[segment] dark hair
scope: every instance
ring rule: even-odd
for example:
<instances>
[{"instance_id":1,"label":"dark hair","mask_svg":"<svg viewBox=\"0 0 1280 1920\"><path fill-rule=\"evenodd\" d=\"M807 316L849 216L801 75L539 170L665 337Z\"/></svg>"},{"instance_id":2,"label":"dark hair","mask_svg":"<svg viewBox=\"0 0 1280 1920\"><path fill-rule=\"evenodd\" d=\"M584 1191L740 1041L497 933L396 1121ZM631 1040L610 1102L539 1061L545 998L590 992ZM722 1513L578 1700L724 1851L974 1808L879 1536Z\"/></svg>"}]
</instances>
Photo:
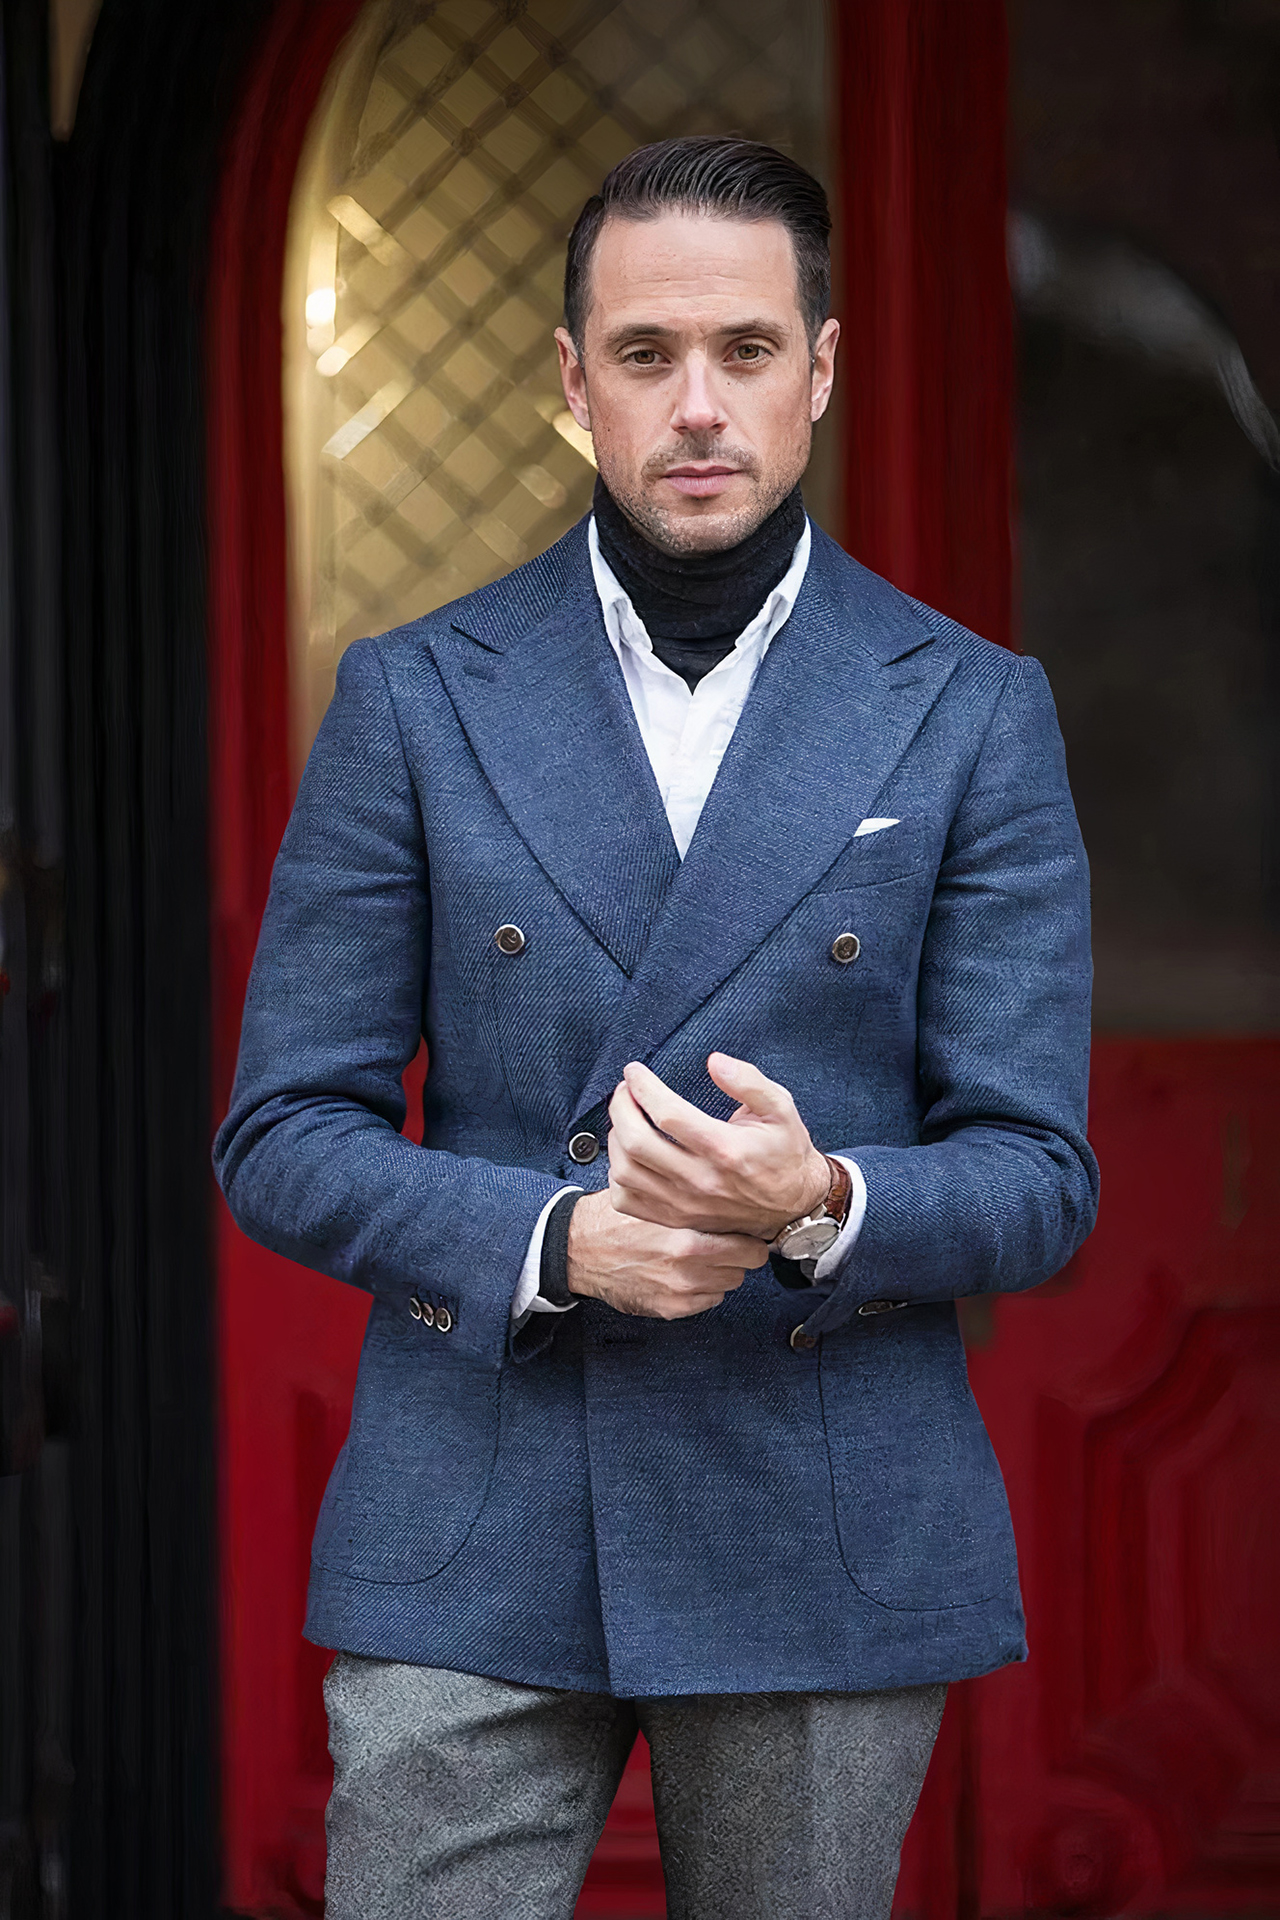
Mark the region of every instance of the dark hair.
<instances>
[{"instance_id":1,"label":"dark hair","mask_svg":"<svg viewBox=\"0 0 1280 1920\"><path fill-rule=\"evenodd\" d=\"M641 220L676 209L754 220L776 219L788 229L796 257L799 301L811 345L829 312L831 217L825 190L811 173L770 145L734 136L685 136L642 146L617 164L606 177L598 194L586 201L568 240L564 291L565 325L579 348L586 314L591 259L601 228L609 216Z\"/></svg>"}]
</instances>

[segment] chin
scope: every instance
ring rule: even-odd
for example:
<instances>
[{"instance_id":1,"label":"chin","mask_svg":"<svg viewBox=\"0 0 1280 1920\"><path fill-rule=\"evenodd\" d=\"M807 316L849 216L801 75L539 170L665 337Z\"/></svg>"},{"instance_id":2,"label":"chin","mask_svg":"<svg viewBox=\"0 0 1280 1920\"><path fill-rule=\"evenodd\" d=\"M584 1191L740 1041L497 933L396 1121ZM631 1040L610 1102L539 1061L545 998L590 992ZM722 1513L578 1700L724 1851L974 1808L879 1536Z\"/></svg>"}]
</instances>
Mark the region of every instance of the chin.
<instances>
[{"instance_id":1,"label":"chin","mask_svg":"<svg viewBox=\"0 0 1280 1920\"><path fill-rule=\"evenodd\" d=\"M764 517L754 501L731 504L716 499L704 502L690 501L682 508L654 510L652 517L653 532L672 553L712 552L737 545L748 536Z\"/></svg>"}]
</instances>

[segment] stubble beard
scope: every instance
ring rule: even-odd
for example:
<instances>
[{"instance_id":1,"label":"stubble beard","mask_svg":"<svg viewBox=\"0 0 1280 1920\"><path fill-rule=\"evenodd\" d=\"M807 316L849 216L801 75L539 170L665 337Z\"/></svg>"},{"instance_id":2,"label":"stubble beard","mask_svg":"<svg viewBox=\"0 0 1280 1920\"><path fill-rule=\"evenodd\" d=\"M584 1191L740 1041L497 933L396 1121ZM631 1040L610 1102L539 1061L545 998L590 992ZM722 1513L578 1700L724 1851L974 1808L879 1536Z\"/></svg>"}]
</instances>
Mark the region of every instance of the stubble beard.
<instances>
[{"instance_id":1,"label":"stubble beard","mask_svg":"<svg viewBox=\"0 0 1280 1920\"><path fill-rule=\"evenodd\" d=\"M638 486L624 476L606 473L602 476L616 504L646 541L675 559L728 550L748 539L790 494L805 470L808 448L796 449L796 458L770 475L762 475L758 459L746 449L716 440L712 435L689 434L681 446L651 456L641 467ZM717 502L709 502L704 512L684 514L658 507L649 488L669 471L690 461L719 461L733 466L754 483L750 498L735 509L727 510Z\"/></svg>"}]
</instances>

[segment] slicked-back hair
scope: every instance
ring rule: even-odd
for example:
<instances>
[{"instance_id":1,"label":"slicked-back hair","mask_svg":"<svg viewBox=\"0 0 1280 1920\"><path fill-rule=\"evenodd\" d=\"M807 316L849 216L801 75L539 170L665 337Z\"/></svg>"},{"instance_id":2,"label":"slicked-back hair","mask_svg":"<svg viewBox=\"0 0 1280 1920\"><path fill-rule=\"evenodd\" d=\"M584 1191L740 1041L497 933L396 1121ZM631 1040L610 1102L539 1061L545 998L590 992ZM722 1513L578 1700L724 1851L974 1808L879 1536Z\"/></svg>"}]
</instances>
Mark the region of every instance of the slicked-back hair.
<instances>
[{"instance_id":1,"label":"slicked-back hair","mask_svg":"<svg viewBox=\"0 0 1280 1920\"><path fill-rule=\"evenodd\" d=\"M686 136L642 146L617 164L582 209L568 242L564 287L565 326L580 352L588 303L591 260L601 228L609 217L643 220L676 210L745 220L780 220L791 236L796 260L799 302L811 348L829 311L831 217L825 189L806 169L771 146L736 136Z\"/></svg>"}]
</instances>

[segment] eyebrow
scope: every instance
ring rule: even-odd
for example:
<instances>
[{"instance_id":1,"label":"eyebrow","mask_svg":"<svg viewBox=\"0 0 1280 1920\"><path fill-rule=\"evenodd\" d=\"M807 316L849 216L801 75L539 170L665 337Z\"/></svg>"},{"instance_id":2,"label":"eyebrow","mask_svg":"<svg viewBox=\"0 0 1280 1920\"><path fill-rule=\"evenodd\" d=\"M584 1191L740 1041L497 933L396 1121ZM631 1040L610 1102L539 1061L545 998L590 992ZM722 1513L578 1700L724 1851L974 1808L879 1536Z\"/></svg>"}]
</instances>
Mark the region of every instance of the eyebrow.
<instances>
[{"instance_id":1,"label":"eyebrow","mask_svg":"<svg viewBox=\"0 0 1280 1920\"><path fill-rule=\"evenodd\" d=\"M666 340L678 337L679 330L656 323L630 323L607 335L605 343L606 347L615 349L640 339ZM760 333L775 337L788 334L793 330L777 320L754 317L740 320L714 330L717 336L726 337Z\"/></svg>"}]
</instances>

